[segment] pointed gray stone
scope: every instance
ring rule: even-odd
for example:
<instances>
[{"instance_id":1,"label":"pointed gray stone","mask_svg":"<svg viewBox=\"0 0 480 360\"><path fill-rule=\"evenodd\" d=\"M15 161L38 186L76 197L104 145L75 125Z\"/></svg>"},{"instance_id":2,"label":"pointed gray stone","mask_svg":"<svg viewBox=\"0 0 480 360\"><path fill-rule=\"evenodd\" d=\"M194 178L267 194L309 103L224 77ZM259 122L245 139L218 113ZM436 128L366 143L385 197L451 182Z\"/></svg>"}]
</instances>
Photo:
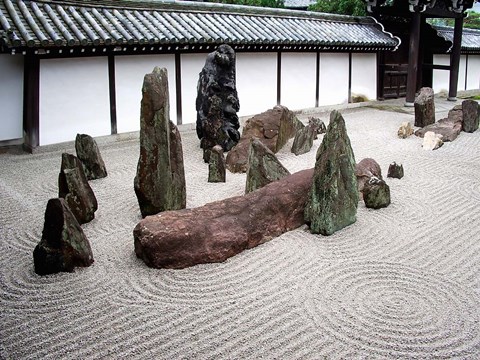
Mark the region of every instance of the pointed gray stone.
<instances>
[{"instance_id":1,"label":"pointed gray stone","mask_svg":"<svg viewBox=\"0 0 480 360\"><path fill-rule=\"evenodd\" d=\"M226 167L224 153L222 148L220 145L216 145L210 150L209 163L209 173L208 182L226 182Z\"/></svg>"},{"instance_id":2,"label":"pointed gray stone","mask_svg":"<svg viewBox=\"0 0 480 360\"><path fill-rule=\"evenodd\" d=\"M317 136L317 130L311 125L309 125L297 131L292 145L291 152L298 156L299 155L304 154L310 151L313 145L313 141Z\"/></svg>"},{"instance_id":3,"label":"pointed gray stone","mask_svg":"<svg viewBox=\"0 0 480 360\"><path fill-rule=\"evenodd\" d=\"M77 134L75 142L75 146L77 155L83 164L84 168L85 174L88 180L92 180L107 177L107 171L104 162L102 158L97 144L95 140L90 136L86 134Z\"/></svg>"}]
</instances>

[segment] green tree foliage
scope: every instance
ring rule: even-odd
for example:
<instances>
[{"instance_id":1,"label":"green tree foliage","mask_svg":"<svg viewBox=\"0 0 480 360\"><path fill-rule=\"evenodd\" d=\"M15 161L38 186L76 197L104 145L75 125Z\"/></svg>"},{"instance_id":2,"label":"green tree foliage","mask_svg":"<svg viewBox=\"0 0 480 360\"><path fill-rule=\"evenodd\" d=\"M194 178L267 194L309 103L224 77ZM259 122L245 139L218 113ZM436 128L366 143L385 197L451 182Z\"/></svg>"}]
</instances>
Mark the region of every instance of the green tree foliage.
<instances>
[{"instance_id":1,"label":"green tree foliage","mask_svg":"<svg viewBox=\"0 0 480 360\"><path fill-rule=\"evenodd\" d=\"M284 1L282 0L208 0L208 2L222 3L229 4L244 5L253 6L264 7L279 8L283 8L284 6Z\"/></svg>"},{"instance_id":2,"label":"green tree foliage","mask_svg":"<svg viewBox=\"0 0 480 360\"><path fill-rule=\"evenodd\" d=\"M468 16L464 19L464 28L467 28L480 29L480 13L473 11L467 11ZM429 19L428 22L433 25L437 25L444 26L454 27L454 19L434 18L436 19Z\"/></svg>"},{"instance_id":3,"label":"green tree foliage","mask_svg":"<svg viewBox=\"0 0 480 360\"><path fill-rule=\"evenodd\" d=\"M366 16L366 4L364 0L317 0L317 3L309 7L309 10L314 11L330 13L349 15L362 16Z\"/></svg>"}]
</instances>

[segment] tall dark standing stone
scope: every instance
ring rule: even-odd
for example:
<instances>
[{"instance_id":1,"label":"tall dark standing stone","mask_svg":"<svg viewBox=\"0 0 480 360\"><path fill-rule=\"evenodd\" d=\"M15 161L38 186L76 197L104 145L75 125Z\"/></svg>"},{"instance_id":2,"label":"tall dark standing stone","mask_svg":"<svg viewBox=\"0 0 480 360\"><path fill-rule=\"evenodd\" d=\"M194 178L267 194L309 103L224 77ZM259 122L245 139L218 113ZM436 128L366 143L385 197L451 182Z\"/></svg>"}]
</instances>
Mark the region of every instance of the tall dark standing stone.
<instances>
[{"instance_id":1,"label":"tall dark standing stone","mask_svg":"<svg viewBox=\"0 0 480 360\"><path fill-rule=\"evenodd\" d=\"M327 130L317 154L312 187L305 208L305 220L313 233L319 233L323 235L329 235L355 222L359 196L357 189L357 181L355 173L355 158L346 129L344 120L340 112L333 110L330 116L330 121Z\"/></svg>"},{"instance_id":2,"label":"tall dark standing stone","mask_svg":"<svg viewBox=\"0 0 480 360\"><path fill-rule=\"evenodd\" d=\"M140 128L140 155L137 168L137 172L134 182L134 187L141 211L143 217L167 210L175 210L185 208L186 204L186 190L182 148L180 134L176 126L169 119L169 98L167 69L156 67L151 74L145 74L142 90Z\"/></svg>"},{"instance_id":3,"label":"tall dark standing stone","mask_svg":"<svg viewBox=\"0 0 480 360\"><path fill-rule=\"evenodd\" d=\"M466 100L462 102L463 117L463 121L462 130L465 132L472 133L479 128L480 116L480 107L477 101L473 100Z\"/></svg>"},{"instance_id":4,"label":"tall dark standing stone","mask_svg":"<svg viewBox=\"0 0 480 360\"><path fill-rule=\"evenodd\" d=\"M93 220L95 216L95 212L98 208L98 204L94 193L90 186L84 173L84 169L80 160L73 155L66 153L62 153L62 162L58 180L59 190L59 197L64 198L67 204L79 223L83 224Z\"/></svg>"},{"instance_id":5,"label":"tall dark standing stone","mask_svg":"<svg viewBox=\"0 0 480 360\"><path fill-rule=\"evenodd\" d=\"M76 138L75 143L76 152L78 157L82 162L84 167L85 174L88 180L92 180L107 177L107 171L96 142L91 136L84 134L77 134Z\"/></svg>"},{"instance_id":6,"label":"tall dark standing stone","mask_svg":"<svg viewBox=\"0 0 480 360\"><path fill-rule=\"evenodd\" d=\"M35 272L40 275L45 275L60 272L72 272L77 266L86 267L90 266L94 262L92 251L89 243L80 225L72 213L64 200L60 198L55 198L48 201L45 213L45 221L41 240L35 248L33 253Z\"/></svg>"},{"instance_id":7,"label":"tall dark standing stone","mask_svg":"<svg viewBox=\"0 0 480 360\"><path fill-rule=\"evenodd\" d=\"M211 148L216 145L221 145L224 151L228 151L237 144L240 138L240 134L238 130L240 126L237 114L240 106L236 86L235 57L234 50L228 45L224 45L219 46L216 50L208 55L204 67L199 75L197 90L196 108L197 112L196 130L198 137L201 141L200 145L204 152L204 161L208 162Z\"/></svg>"},{"instance_id":8,"label":"tall dark standing stone","mask_svg":"<svg viewBox=\"0 0 480 360\"><path fill-rule=\"evenodd\" d=\"M435 123L435 115L434 94L433 89L428 87L424 87L419 90L418 96L415 99L414 103L415 117L415 121L414 125L418 127L423 127Z\"/></svg>"},{"instance_id":9,"label":"tall dark standing stone","mask_svg":"<svg viewBox=\"0 0 480 360\"><path fill-rule=\"evenodd\" d=\"M222 147L219 145L215 145L211 150L210 154L209 165L209 172L208 181L213 183L218 182L226 182L226 167L224 153Z\"/></svg>"}]
</instances>

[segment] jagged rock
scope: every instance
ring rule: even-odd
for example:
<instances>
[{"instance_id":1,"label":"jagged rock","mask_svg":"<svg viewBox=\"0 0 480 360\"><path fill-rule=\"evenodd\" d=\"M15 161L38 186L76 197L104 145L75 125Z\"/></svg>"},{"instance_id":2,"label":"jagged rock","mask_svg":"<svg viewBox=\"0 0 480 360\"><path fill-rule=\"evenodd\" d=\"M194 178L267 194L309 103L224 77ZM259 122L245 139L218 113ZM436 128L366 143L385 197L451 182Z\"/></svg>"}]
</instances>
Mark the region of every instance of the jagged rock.
<instances>
[{"instance_id":1,"label":"jagged rock","mask_svg":"<svg viewBox=\"0 0 480 360\"><path fill-rule=\"evenodd\" d=\"M319 134L324 134L326 131L326 127L323 121L319 118L313 117L309 117L308 122L308 126L311 126L315 131L315 135L314 140L316 140L317 139Z\"/></svg>"},{"instance_id":2,"label":"jagged rock","mask_svg":"<svg viewBox=\"0 0 480 360\"><path fill-rule=\"evenodd\" d=\"M414 125L418 127L423 127L435 123L435 114L434 93L432 88L424 87L420 89L418 94L414 102L415 117L415 121Z\"/></svg>"},{"instance_id":3,"label":"jagged rock","mask_svg":"<svg viewBox=\"0 0 480 360\"><path fill-rule=\"evenodd\" d=\"M480 116L480 107L477 101L473 100L464 100L462 103L463 116L463 120L462 129L465 132L472 133L479 128Z\"/></svg>"},{"instance_id":4,"label":"jagged rock","mask_svg":"<svg viewBox=\"0 0 480 360\"><path fill-rule=\"evenodd\" d=\"M228 45L224 45L219 46L215 51L209 54L206 59L205 65L200 74L197 89L196 109L197 113L196 129L198 138L201 140L201 148L204 149L204 161L208 162L211 148L216 145L221 145L224 151L228 151L237 144L240 138L240 134L238 130L240 126L237 114L239 107L239 101L236 89L235 56L234 50Z\"/></svg>"},{"instance_id":5,"label":"jagged rock","mask_svg":"<svg viewBox=\"0 0 480 360\"><path fill-rule=\"evenodd\" d=\"M376 209L387 207L391 203L390 195L390 191L389 187L384 180L379 179L373 176L365 185L363 192L363 197L366 207Z\"/></svg>"},{"instance_id":6,"label":"jagged rock","mask_svg":"<svg viewBox=\"0 0 480 360\"><path fill-rule=\"evenodd\" d=\"M143 217L163 211L185 208L186 204L186 193L182 146L180 134L176 126L169 119L169 98L167 69L155 67L152 73L145 75L142 90L140 127L140 154L134 183L134 187L140 208Z\"/></svg>"},{"instance_id":7,"label":"jagged rock","mask_svg":"<svg viewBox=\"0 0 480 360\"><path fill-rule=\"evenodd\" d=\"M75 147L77 156L83 164L84 168L85 174L88 180L92 180L107 177L107 171L103 160L96 142L92 137L86 134L77 134L75 142Z\"/></svg>"},{"instance_id":8,"label":"jagged rock","mask_svg":"<svg viewBox=\"0 0 480 360\"><path fill-rule=\"evenodd\" d=\"M245 250L271 240L279 235L303 225L303 210L312 182L313 170L309 169L288 176L246 195L226 199L195 208L164 212L154 216L149 216L138 223L134 230L134 240L135 252L148 266L156 268L182 268L203 263L220 262Z\"/></svg>"},{"instance_id":9,"label":"jagged rock","mask_svg":"<svg viewBox=\"0 0 480 360\"><path fill-rule=\"evenodd\" d=\"M422 147L425 150L435 150L443 146L442 136L441 134L437 134L431 131L429 131L424 134L424 138L423 142Z\"/></svg>"},{"instance_id":10,"label":"jagged rock","mask_svg":"<svg viewBox=\"0 0 480 360\"><path fill-rule=\"evenodd\" d=\"M404 139L408 138L410 136L414 133L413 127L412 127L410 122L402 122L402 123L397 133L398 137Z\"/></svg>"},{"instance_id":11,"label":"jagged rock","mask_svg":"<svg viewBox=\"0 0 480 360\"><path fill-rule=\"evenodd\" d=\"M316 136L317 138L317 131L310 125L309 125L297 131L292 145L291 152L298 156L299 155L306 153L310 151L313 145L313 141Z\"/></svg>"},{"instance_id":12,"label":"jagged rock","mask_svg":"<svg viewBox=\"0 0 480 360\"><path fill-rule=\"evenodd\" d=\"M215 145L211 150L210 154L209 163L209 171L208 182L214 182L212 183L221 182L226 182L226 167L223 149L220 145Z\"/></svg>"},{"instance_id":13,"label":"jagged rock","mask_svg":"<svg viewBox=\"0 0 480 360\"><path fill-rule=\"evenodd\" d=\"M245 193L251 192L263 187L269 183L276 181L290 174L290 173L279 161L273 152L268 149L263 143L256 138L253 138L250 145L246 178L246 188Z\"/></svg>"},{"instance_id":14,"label":"jagged rock","mask_svg":"<svg viewBox=\"0 0 480 360\"><path fill-rule=\"evenodd\" d=\"M453 141L457 138L460 133L462 129L462 125L463 113L461 105L457 105L448 112L448 117L440 120L436 123L417 130L415 133L416 136L423 137L425 133L429 131L442 135L442 141L445 142Z\"/></svg>"},{"instance_id":15,"label":"jagged rock","mask_svg":"<svg viewBox=\"0 0 480 360\"><path fill-rule=\"evenodd\" d=\"M294 137L297 131L304 126L290 110L283 106L275 106L274 108L260 114L258 114L246 121L239 143L228 153L226 158L227 168L234 173L246 172L248 159L248 152L250 144L252 138L256 137L274 153L277 153L287 142L290 138Z\"/></svg>"},{"instance_id":16,"label":"jagged rock","mask_svg":"<svg viewBox=\"0 0 480 360\"><path fill-rule=\"evenodd\" d=\"M404 174L403 164L396 164L396 162L394 162L389 165L389 166L387 177L391 178L395 178L399 179L403 178Z\"/></svg>"},{"instance_id":17,"label":"jagged rock","mask_svg":"<svg viewBox=\"0 0 480 360\"><path fill-rule=\"evenodd\" d=\"M357 188L357 180L355 174L355 158L346 129L343 117L339 112L334 110L330 116L330 122L320 147L317 153L312 188L305 209L305 220L313 233L319 233L323 235L329 235L355 222L359 196Z\"/></svg>"},{"instance_id":18,"label":"jagged rock","mask_svg":"<svg viewBox=\"0 0 480 360\"><path fill-rule=\"evenodd\" d=\"M61 168L58 179L59 193L59 197L64 199L77 220L81 225L94 219L96 210L98 209L98 204L94 193L90 186L84 173L84 169L80 160L73 155L66 153L62 153L62 157Z\"/></svg>"},{"instance_id":19,"label":"jagged rock","mask_svg":"<svg viewBox=\"0 0 480 360\"><path fill-rule=\"evenodd\" d=\"M374 159L370 158L365 158L360 161L355 167L355 173L357 180L357 185L358 191L360 194L363 190L365 183L369 181L373 177L380 178L378 179L383 179L380 166Z\"/></svg>"},{"instance_id":20,"label":"jagged rock","mask_svg":"<svg viewBox=\"0 0 480 360\"><path fill-rule=\"evenodd\" d=\"M88 267L94 262L92 251L89 243L81 227L67 205L63 198L55 198L48 201L45 213L45 221L41 240L35 248L33 253L35 272L40 275L45 275L60 272L73 272L75 267Z\"/></svg>"}]
</instances>

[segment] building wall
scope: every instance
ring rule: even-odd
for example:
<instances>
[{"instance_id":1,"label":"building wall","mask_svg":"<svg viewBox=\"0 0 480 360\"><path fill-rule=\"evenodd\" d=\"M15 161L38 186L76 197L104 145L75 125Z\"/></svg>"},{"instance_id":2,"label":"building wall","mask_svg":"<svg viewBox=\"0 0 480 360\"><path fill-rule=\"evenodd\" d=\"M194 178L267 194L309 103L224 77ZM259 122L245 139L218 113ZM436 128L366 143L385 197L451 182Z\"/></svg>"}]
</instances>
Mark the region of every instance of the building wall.
<instances>
[{"instance_id":1,"label":"building wall","mask_svg":"<svg viewBox=\"0 0 480 360\"><path fill-rule=\"evenodd\" d=\"M467 80L467 90L475 89L479 89L480 87L480 55L468 55L468 60L467 65L468 63Z\"/></svg>"},{"instance_id":2,"label":"building wall","mask_svg":"<svg viewBox=\"0 0 480 360\"><path fill-rule=\"evenodd\" d=\"M0 105L1 113L0 141L19 139L23 138L23 65L23 56L19 55L14 56L5 54L0 54Z\"/></svg>"},{"instance_id":3,"label":"building wall","mask_svg":"<svg viewBox=\"0 0 480 360\"><path fill-rule=\"evenodd\" d=\"M467 75L467 81L474 85L474 77L477 76L477 80L479 75L478 62L475 58L479 58L479 56L475 56L469 55L468 64L466 60L466 55L461 55L460 60L457 90L461 91L469 89L475 89L479 88L479 82L477 81L476 86L472 85L474 87L465 86L465 80ZM435 93L442 92L440 91L449 92L449 70L433 70L433 89ZM436 65L450 65L450 55L436 54L432 62ZM473 76L473 80L469 80L470 76Z\"/></svg>"},{"instance_id":4,"label":"building wall","mask_svg":"<svg viewBox=\"0 0 480 360\"><path fill-rule=\"evenodd\" d=\"M372 100L376 99L377 95L377 58L375 53L372 54L368 53L352 53L352 68L351 91L352 94L363 95Z\"/></svg>"},{"instance_id":5,"label":"building wall","mask_svg":"<svg viewBox=\"0 0 480 360\"><path fill-rule=\"evenodd\" d=\"M74 140L77 133L84 133L94 136L109 135L111 131L108 72L108 64L107 57L94 57L90 58L46 59L40 60L40 108L39 119L40 145L44 145Z\"/></svg>"},{"instance_id":6,"label":"building wall","mask_svg":"<svg viewBox=\"0 0 480 360\"><path fill-rule=\"evenodd\" d=\"M348 102L349 65L349 55L341 53L321 53L320 56L319 102L319 106L326 105L339 104Z\"/></svg>"},{"instance_id":7,"label":"building wall","mask_svg":"<svg viewBox=\"0 0 480 360\"><path fill-rule=\"evenodd\" d=\"M118 133L136 131L140 130L140 105L142 97L142 87L145 74L152 72L155 66L167 69L168 77L170 100L170 120L177 122L176 109L175 63L174 55L131 55L127 56L115 56L115 79L116 97L117 129Z\"/></svg>"},{"instance_id":8,"label":"building wall","mask_svg":"<svg viewBox=\"0 0 480 360\"><path fill-rule=\"evenodd\" d=\"M199 75L205 64L207 54L185 54L181 56L181 83L182 105L182 124L189 124L196 123L196 119L197 115L196 110L197 84L199 79Z\"/></svg>"}]
</instances>

